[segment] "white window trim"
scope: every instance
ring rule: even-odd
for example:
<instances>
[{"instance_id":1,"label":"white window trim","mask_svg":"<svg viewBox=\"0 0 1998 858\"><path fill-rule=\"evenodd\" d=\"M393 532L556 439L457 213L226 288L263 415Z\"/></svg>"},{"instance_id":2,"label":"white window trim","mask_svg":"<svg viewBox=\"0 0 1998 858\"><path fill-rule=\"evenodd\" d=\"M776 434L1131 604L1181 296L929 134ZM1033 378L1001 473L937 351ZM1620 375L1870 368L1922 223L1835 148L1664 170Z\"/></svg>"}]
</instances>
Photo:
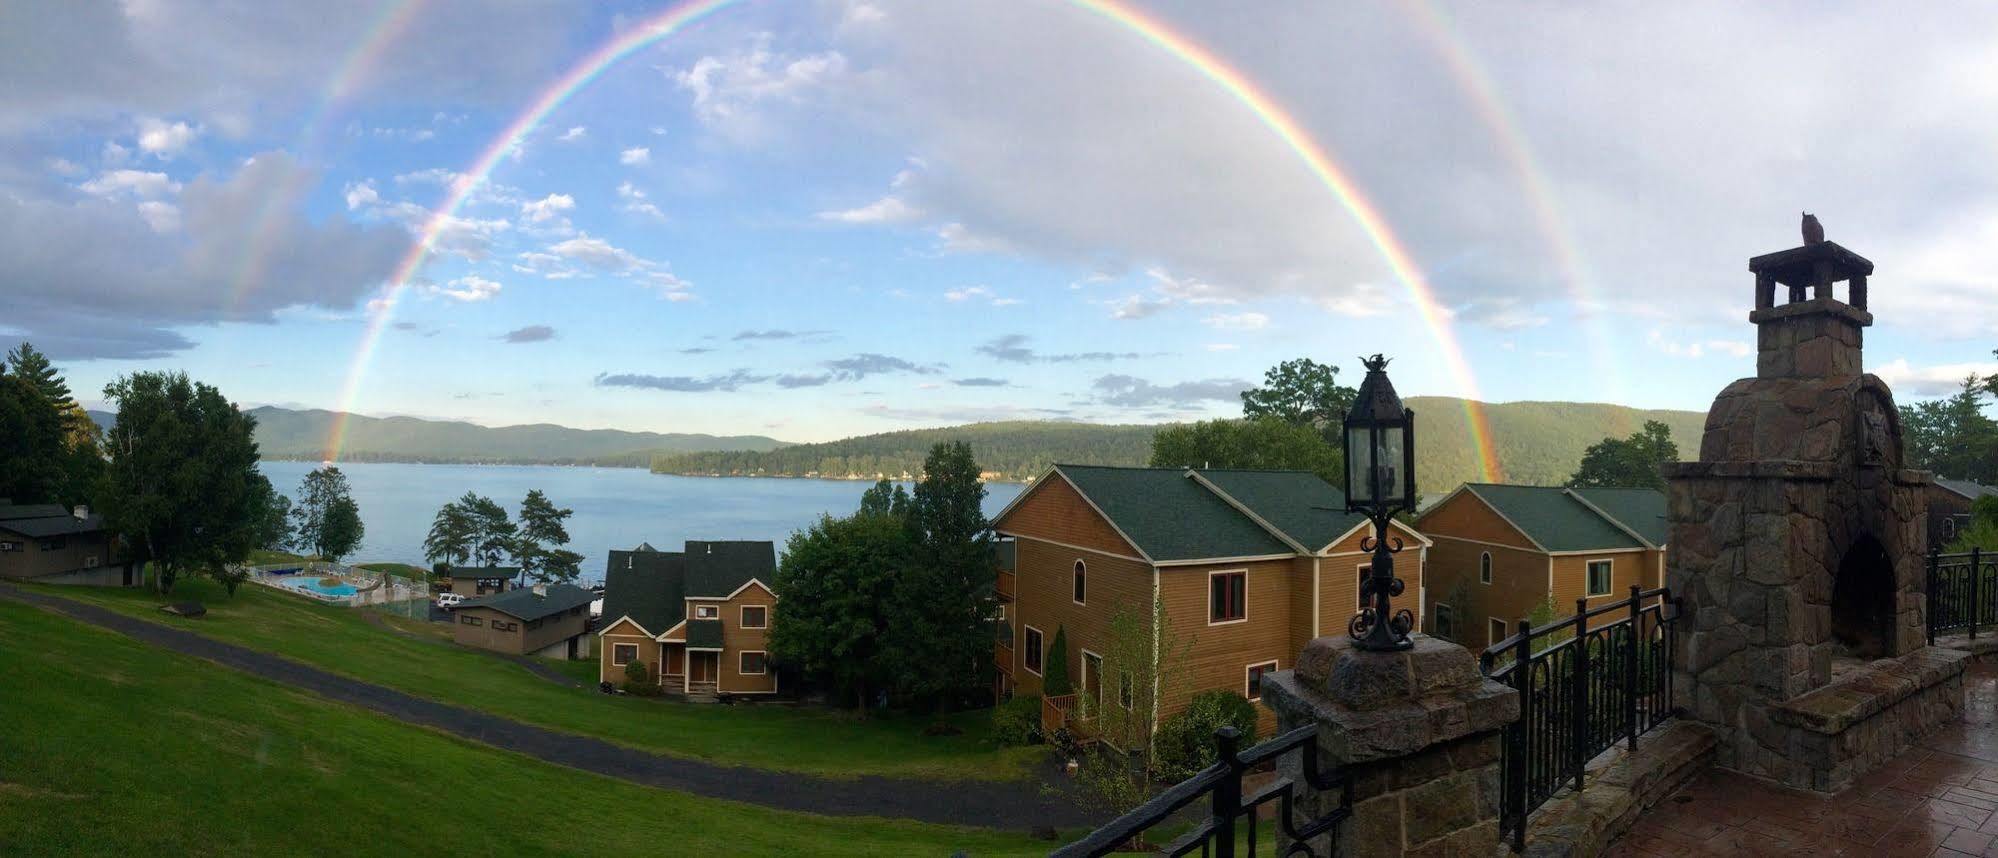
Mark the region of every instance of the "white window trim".
<instances>
[{"instance_id":1,"label":"white window trim","mask_svg":"<svg viewBox=\"0 0 1998 858\"><path fill-rule=\"evenodd\" d=\"M1497 644L1509 636L1509 624L1501 618L1495 617L1488 617L1488 626L1487 630L1489 638L1491 633L1493 624L1498 625L1499 633L1496 638L1490 638L1488 642L1487 647Z\"/></svg>"},{"instance_id":2,"label":"white window trim","mask_svg":"<svg viewBox=\"0 0 1998 858\"><path fill-rule=\"evenodd\" d=\"M1440 619L1447 610L1451 614L1453 627L1455 623L1454 609L1449 603L1437 602L1432 607L1432 616L1437 620L1436 627L1431 633L1446 640L1455 640L1450 636L1441 634L1442 630ZM1451 632L1457 631L1453 628Z\"/></svg>"},{"instance_id":3,"label":"white window trim","mask_svg":"<svg viewBox=\"0 0 1998 858\"><path fill-rule=\"evenodd\" d=\"M1071 568L1071 599L1074 604L1086 607L1088 594L1087 571L1087 565L1083 559L1077 557ZM1076 586L1078 579L1082 585L1082 599L1074 599Z\"/></svg>"},{"instance_id":4,"label":"white window trim","mask_svg":"<svg viewBox=\"0 0 1998 858\"><path fill-rule=\"evenodd\" d=\"M1028 638L1027 632L1031 631L1035 635L1040 636L1044 647L1046 642L1046 636L1040 628L1029 625L1023 625L1022 629L1020 650L1021 666L1024 671L1038 677L1043 676L1042 670L1037 670L1029 666L1026 657L1027 648L1024 643ZM1043 670L1045 667L1045 653L1037 649L1036 651L1043 661Z\"/></svg>"},{"instance_id":5,"label":"white window trim","mask_svg":"<svg viewBox=\"0 0 1998 858\"><path fill-rule=\"evenodd\" d=\"M702 604L694 605L694 619L699 620L719 620L719 605Z\"/></svg>"},{"instance_id":6,"label":"white window trim","mask_svg":"<svg viewBox=\"0 0 1998 858\"><path fill-rule=\"evenodd\" d=\"M744 605L739 607L739 629L767 629L769 624L769 606L763 605ZM764 622L758 625L749 625L746 620L746 612L753 608L764 610Z\"/></svg>"},{"instance_id":7,"label":"white window trim","mask_svg":"<svg viewBox=\"0 0 1998 858\"><path fill-rule=\"evenodd\" d=\"M1253 669L1260 667L1266 667L1265 676L1280 669L1279 659L1272 659L1267 661L1248 664L1244 666L1244 680L1243 691L1244 697L1251 701L1256 701L1260 700L1261 695L1250 696L1248 691Z\"/></svg>"},{"instance_id":8,"label":"white window trim","mask_svg":"<svg viewBox=\"0 0 1998 858\"><path fill-rule=\"evenodd\" d=\"M639 659L640 654L638 645L634 643L617 643L612 643L611 662L613 667L624 667ZM631 647L631 657L621 661L617 660L620 647Z\"/></svg>"},{"instance_id":9,"label":"white window trim","mask_svg":"<svg viewBox=\"0 0 1998 858\"><path fill-rule=\"evenodd\" d=\"M1220 626L1244 623L1248 622L1247 600L1248 592L1246 576L1247 568L1212 570L1208 573L1209 579L1207 590L1209 609L1207 626ZM1240 574L1243 580L1241 611L1243 615L1238 619L1214 621L1215 607L1213 596L1213 579L1218 576Z\"/></svg>"},{"instance_id":10,"label":"white window trim","mask_svg":"<svg viewBox=\"0 0 1998 858\"><path fill-rule=\"evenodd\" d=\"M1946 539L1954 538L1956 529L1954 516L1945 516L1942 525L1943 537Z\"/></svg>"},{"instance_id":11,"label":"white window trim","mask_svg":"<svg viewBox=\"0 0 1998 858\"><path fill-rule=\"evenodd\" d=\"M738 674L742 676L760 676L768 674L767 665L767 651L759 650L744 650L739 652L738 657ZM756 672L751 672L743 669L743 663L742 659L750 654L757 654L763 657L764 661L764 669Z\"/></svg>"},{"instance_id":12,"label":"white window trim","mask_svg":"<svg viewBox=\"0 0 1998 858\"><path fill-rule=\"evenodd\" d=\"M1361 591L1361 583L1365 576L1371 572L1371 562L1356 564L1356 610L1364 610L1369 607L1366 597Z\"/></svg>"},{"instance_id":13,"label":"white window trim","mask_svg":"<svg viewBox=\"0 0 1998 858\"><path fill-rule=\"evenodd\" d=\"M1492 585L1494 576L1493 571L1493 558L1490 551L1483 551L1480 556L1479 565L1479 580L1482 585Z\"/></svg>"},{"instance_id":14,"label":"white window trim","mask_svg":"<svg viewBox=\"0 0 1998 858\"><path fill-rule=\"evenodd\" d=\"M1097 663L1098 700L1092 701L1092 705L1101 705L1100 697L1104 690L1102 671L1103 660L1101 655L1083 647L1078 658L1078 674L1081 680L1077 685L1075 693L1081 698L1086 698L1088 681L1090 675L1089 666L1089 659L1093 657Z\"/></svg>"},{"instance_id":15,"label":"white window trim","mask_svg":"<svg viewBox=\"0 0 1998 858\"><path fill-rule=\"evenodd\" d=\"M1614 570L1614 558L1593 558L1585 561L1584 568L1584 590L1586 598L1599 598L1613 595L1615 591ZM1591 567L1599 563L1609 565L1608 587L1604 592L1598 593L1590 592L1590 583L1589 579Z\"/></svg>"}]
</instances>

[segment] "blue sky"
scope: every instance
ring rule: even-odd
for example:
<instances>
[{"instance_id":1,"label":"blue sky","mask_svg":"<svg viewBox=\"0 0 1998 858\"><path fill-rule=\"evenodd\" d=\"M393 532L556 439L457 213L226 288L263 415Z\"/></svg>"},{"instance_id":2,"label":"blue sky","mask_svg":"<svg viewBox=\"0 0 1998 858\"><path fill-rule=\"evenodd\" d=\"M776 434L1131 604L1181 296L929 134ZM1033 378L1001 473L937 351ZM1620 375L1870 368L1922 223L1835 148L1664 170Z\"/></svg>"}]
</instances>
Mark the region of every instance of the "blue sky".
<instances>
[{"instance_id":1,"label":"blue sky","mask_svg":"<svg viewBox=\"0 0 1998 858\"><path fill-rule=\"evenodd\" d=\"M0 23L0 341L34 340L87 392L131 370L182 368L241 402L509 423L771 435L792 441L997 418L1145 422L1235 414L1235 393L1279 360L1305 355L1356 370L1355 355L1387 351L1404 394L1469 393L1356 219L1243 103L1137 35L1058 1L740 3L627 58L559 107L482 184L400 297L351 403L340 394L396 264L449 184L540 91L608 38L666 5L418 0L334 6L79 0L7 6ZM1998 288L1986 250L1998 236L1998 86L1994 10L1975 5L1921 19L1871 7L1601 9L1438 4L1441 31L1408 4L1137 3L1229 62L1293 115L1372 199L1424 273L1486 400L1602 400L1647 407L1703 408L1726 382L1752 371L1747 256L1795 245L1798 209L1814 210L1833 238L1877 261L1868 363L1908 399L1945 393L1966 371L1997 372ZM371 61L347 63L381 20L396 21Z\"/></svg>"}]
</instances>

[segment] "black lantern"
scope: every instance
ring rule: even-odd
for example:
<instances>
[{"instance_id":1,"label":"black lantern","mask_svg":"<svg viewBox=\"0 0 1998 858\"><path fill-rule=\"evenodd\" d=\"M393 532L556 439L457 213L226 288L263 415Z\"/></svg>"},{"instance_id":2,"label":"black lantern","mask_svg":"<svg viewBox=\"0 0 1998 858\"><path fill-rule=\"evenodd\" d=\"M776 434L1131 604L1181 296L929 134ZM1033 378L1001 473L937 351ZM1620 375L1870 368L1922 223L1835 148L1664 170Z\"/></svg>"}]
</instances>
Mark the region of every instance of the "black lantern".
<instances>
[{"instance_id":1,"label":"black lantern","mask_svg":"<svg viewBox=\"0 0 1998 858\"><path fill-rule=\"evenodd\" d=\"M1343 419L1347 513L1363 513L1375 524L1371 544L1363 541L1362 549L1373 553L1369 577L1360 585L1363 602L1368 605L1353 617L1348 629L1361 648L1371 650L1400 650L1414 646L1408 635L1415 622L1409 610L1392 611L1391 597L1400 595L1406 585L1393 575L1393 555L1403 549L1402 539L1389 533L1393 514L1415 508L1413 412L1403 405L1384 371L1389 360L1378 354L1362 362L1367 371L1352 408Z\"/></svg>"}]
</instances>

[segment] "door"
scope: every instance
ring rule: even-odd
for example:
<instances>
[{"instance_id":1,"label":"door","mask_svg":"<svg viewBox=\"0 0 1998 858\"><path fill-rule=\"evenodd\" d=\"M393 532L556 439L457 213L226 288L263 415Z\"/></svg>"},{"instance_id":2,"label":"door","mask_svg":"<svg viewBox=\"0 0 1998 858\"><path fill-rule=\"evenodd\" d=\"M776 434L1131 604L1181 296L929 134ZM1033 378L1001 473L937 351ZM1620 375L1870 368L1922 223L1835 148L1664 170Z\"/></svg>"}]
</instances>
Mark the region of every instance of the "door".
<instances>
[{"instance_id":1,"label":"door","mask_svg":"<svg viewBox=\"0 0 1998 858\"><path fill-rule=\"evenodd\" d=\"M719 653L708 651L689 653L689 683L694 684L711 684L717 681Z\"/></svg>"},{"instance_id":2,"label":"door","mask_svg":"<svg viewBox=\"0 0 1998 858\"><path fill-rule=\"evenodd\" d=\"M1101 682L1102 662L1099 654L1083 651L1081 663L1081 710L1084 717L1095 717L1101 702L1102 687Z\"/></svg>"}]
</instances>

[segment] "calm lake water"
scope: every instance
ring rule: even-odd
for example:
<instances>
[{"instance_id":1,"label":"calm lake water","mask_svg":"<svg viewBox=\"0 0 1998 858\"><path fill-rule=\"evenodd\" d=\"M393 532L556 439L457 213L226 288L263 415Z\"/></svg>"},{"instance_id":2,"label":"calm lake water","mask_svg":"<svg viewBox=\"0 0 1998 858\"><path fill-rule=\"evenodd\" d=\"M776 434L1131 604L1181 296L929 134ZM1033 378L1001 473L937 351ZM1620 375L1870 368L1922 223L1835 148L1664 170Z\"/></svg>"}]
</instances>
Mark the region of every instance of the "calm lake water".
<instances>
[{"instance_id":1,"label":"calm lake water","mask_svg":"<svg viewBox=\"0 0 1998 858\"><path fill-rule=\"evenodd\" d=\"M438 508L470 491L492 498L517 516L520 502L530 489L540 489L558 506L575 510L567 525L572 541L569 548L584 555L582 579L591 584L601 579L609 549L628 549L644 541L662 550L678 550L687 539L768 539L781 550L790 533L809 526L822 514L851 514L869 484L857 481L763 478L707 478L658 475L639 469L532 466L490 466L351 463L342 465L366 527L364 542L351 562L394 561L426 566L421 545ZM296 499L301 480L317 463L265 460L260 467L279 492ZM986 514L994 515L1025 488L1020 484L987 483Z\"/></svg>"}]
</instances>

